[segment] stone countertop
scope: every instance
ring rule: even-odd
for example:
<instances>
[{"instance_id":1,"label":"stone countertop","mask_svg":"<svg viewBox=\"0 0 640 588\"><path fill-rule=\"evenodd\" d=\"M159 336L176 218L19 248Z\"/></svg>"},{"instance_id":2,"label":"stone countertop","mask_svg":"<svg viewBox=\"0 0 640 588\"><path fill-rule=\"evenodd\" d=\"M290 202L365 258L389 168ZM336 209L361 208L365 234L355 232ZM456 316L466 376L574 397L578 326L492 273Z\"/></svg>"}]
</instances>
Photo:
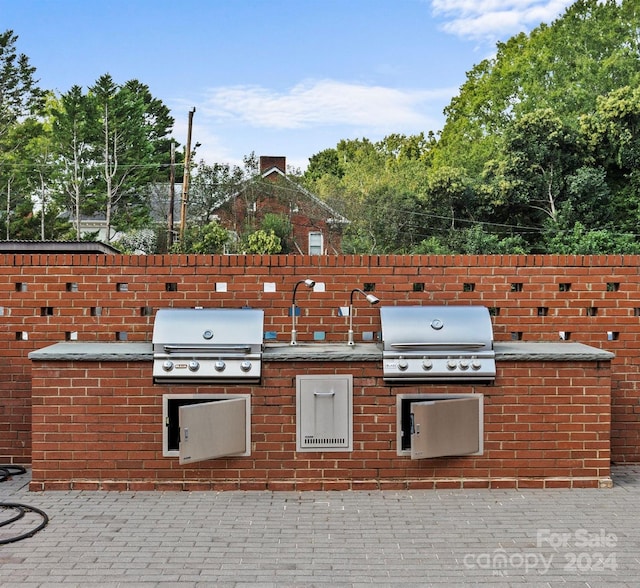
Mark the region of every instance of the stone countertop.
<instances>
[{"instance_id":1,"label":"stone countertop","mask_svg":"<svg viewBox=\"0 0 640 588\"><path fill-rule=\"evenodd\" d=\"M580 343L569 342L495 342L494 347L497 361L503 360L534 361L610 361L615 358L615 354L611 352Z\"/></svg>"},{"instance_id":2,"label":"stone countertop","mask_svg":"<svg viewBox=\"0 0 640 588\"><path fill-rule=\"evenodd\" d=\"M27 357L34 361L153 361L152 343L140 343L118 342L111 343L91 342L60 342L38 350L30 352Z\"/></svg>"},{"instance_id":3,"label":"stone countertop","mask_svg":"<svg viewBox=\"0 0 640 588\"><path fill-rule=\"evenodd\" d=\"M27 356L34 361L153 361L152 343L119 342L110 343L90 342L60 342L32 352ZM353 346L340 343L301 343L295 346L284 343L266 343L262 360L275 362L286 361L378 361L382 359L382 346L376 343L359 343ZM580 343L566 342L549 343L545 342L495 342L494 347L496 361L609 361L616 357L613 353Z\"/></svg>"}]
</instances>

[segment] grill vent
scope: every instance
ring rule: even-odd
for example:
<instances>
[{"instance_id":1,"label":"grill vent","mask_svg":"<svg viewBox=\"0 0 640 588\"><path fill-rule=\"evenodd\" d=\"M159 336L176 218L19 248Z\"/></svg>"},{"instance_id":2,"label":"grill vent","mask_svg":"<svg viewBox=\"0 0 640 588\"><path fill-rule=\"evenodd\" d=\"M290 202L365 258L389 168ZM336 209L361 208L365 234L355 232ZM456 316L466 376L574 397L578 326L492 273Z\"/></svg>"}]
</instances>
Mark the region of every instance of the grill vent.
<instances>
[{"instance_id":1,"label":"grill vent","mask_svg":"<svg viewBox=\"0 0 640 588\"><path fill-rule=\"evenodd\" d=\"M304 442L304 446L316 446L321 445L331 447L342 447L346 446L346 440L344 437L340 438L323 438L305 437Z\"/></svg>"}]
</instances>

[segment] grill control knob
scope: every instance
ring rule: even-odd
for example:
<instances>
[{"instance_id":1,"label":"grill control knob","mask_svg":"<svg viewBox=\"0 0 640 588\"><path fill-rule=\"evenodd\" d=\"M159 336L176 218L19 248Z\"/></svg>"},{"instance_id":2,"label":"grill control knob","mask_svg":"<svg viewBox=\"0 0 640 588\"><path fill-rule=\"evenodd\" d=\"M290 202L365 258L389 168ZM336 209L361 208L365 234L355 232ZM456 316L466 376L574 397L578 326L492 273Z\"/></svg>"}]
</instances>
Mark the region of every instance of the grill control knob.
<instances>
[{"instance_id":1,"label":"grill control knob","mask_svg":"<svg viewBox=\"0 0 640 588\"><path fill-rule=\"evenodd\" d=\"M433 363L431 360L425 359L424 361L423 359L422 366L423 370L427 371L432 369L433 367Z\"/></svg>"},{"instance_id":2,"label":"grill control knob","mask_svg":"<svg viewBox=\"0 0 640 588\"><path fill-rule=\"evenodd\" d=\"M225 361L219 360L215 362L214 366L215 370L219 372L224 371L224 370L226 367Z\"/></svg>"},{"instance_id":3,"label":"grill control knob","mask_svg":"<svg viewBox=\"0 0 640 588\"><path fill-rule=\"evenodd\" d=\"M193 372L195 372L199 370L200 366L199 362L195 360L191 360L188 365L188 369Z\"/></svg>"},{"instance_id":4,"label":"grill control knob","mask_svg":"<svg viewBox=\"0 0 640 588\"><path fill-rule=\"evenodd\" d=\"M452 359L449 359L446 365L448 370L455 370L457 366L458 365L456 361Z\"/></svg>"},{"instance_id":5,"label":"grill control knob","mask_svg":"<svg viewBox=\"0 0 640 588\"><path fill-rule=\"evenodd\" d=\"M459 366L461 370L467 370L469 367L469 360L465 359L461 359L459 363Z\"/></svg>"},{"instance_id":6,"label":"grill control knob","mask_svg":"<svg viewBox=\"0 0 640 588\"><path fill-rule=\"evenodd\" d=\"M471 367L473 370L477 370L481 369L482 365L480 361L481 360L475 359L471 361Z\"/></svg>"},{"instance_id":7,"label":"grill control knob","mask_svg":"<svg viewBox=\"0 0 640 588\"><path fill-rule=\"evenodd\" d=\"M163 362L162 366L163 370L168 372L172 370L174 366L173 362L169 360L167 360Z\"/></svg>"},{"instance_id":8,"label":"grill control knob","mask_svg":"<svg viewBox=\"0 0 640 588\"><path fill-rule=\"evenodd\" d=\"M244 372L247 372L251 370L252 365L250 361L246 360L244 361L242 361L240 365L240 369Z\"/></svg>"},{"instance_id":9,"label":"grill control knob","mask_svg":"<svg viewBox=\"0 0 640 588\"><path fill-rule=\"evenodd\" d=\"M408 364L407 360L403 359L400 359L397 365L399 370L404 371L408 369Z\"/></svg>"}]
</instances>

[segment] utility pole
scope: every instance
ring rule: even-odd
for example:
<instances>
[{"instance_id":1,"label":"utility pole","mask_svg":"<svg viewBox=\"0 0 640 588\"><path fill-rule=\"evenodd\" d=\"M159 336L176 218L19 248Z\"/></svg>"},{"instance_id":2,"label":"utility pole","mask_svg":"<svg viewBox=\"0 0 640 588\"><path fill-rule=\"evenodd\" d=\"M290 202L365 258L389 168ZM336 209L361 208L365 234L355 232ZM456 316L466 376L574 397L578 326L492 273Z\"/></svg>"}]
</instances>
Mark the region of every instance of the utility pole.
<instances>
[{"instance_id":1,"label":"utility pole","mask_svg":"<svg viewBox=\"0 0 640 588\"><path fill-rule=\"evenodd\" d=\"M185 228L188 193L190 173L191 147L192 124L195 111L195 106L189 112L188 124L187 141L185 156L183 181L181 207L180 230L180 242L183 242Z\"/></svg>"},{"instance_id":2,"label":"utility pole","mask_svg":"<svg viewBox=\"0 0 640 588\"><path fill-rule=\"evenodd\" d=\"M168 220L168 226L167 249L170 250L173 244L174 207L175 203L175 144L173 140L171 141L170 158L170 177L169 182L170 186Z\"/></svg>"}]
</instances>

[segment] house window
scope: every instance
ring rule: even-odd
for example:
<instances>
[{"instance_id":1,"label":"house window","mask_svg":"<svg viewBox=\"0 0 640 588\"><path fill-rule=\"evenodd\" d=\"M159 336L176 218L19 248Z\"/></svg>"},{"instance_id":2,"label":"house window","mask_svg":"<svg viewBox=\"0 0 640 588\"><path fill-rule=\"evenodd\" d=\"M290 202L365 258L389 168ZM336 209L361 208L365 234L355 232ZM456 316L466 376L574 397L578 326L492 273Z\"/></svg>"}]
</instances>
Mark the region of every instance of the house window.
<instances>
[{"instance_id":1,"label":"house window","mask_svg":"<svg viewBox=\"0 0 640 588\"><path fill-rule=\"evenodd\" d=\"M323 234L320 232L309 232L309 255L319 255L323 254L324 250L323 245Z\"/></svg>"}]
</instances>

